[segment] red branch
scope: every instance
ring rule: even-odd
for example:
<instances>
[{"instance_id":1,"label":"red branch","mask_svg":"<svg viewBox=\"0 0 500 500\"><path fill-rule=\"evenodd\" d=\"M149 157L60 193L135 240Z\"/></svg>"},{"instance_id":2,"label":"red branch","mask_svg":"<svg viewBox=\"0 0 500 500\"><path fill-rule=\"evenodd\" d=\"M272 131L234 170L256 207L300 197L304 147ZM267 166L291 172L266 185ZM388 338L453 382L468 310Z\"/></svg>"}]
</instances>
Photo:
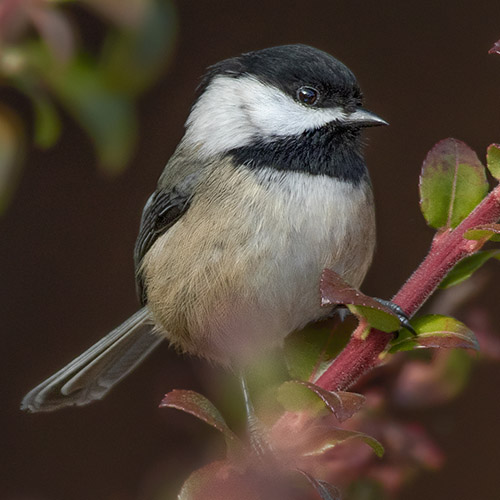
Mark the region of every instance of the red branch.
<instances>
[{"instance_id":1,"label":"red branch","mask_svg":"<svg viewBox=\"0 0 500 500\"><path fill-rule=\"evenodd\" d=\"M446 230L437 234L434 239L430 251L422 263L394 297L393 301L397 304L410 316L415 313L435 290L447 273L463 258L474 253L482 247L486 240L474 241L463 238L465 231L482 224L496 223L500 218L500 184L474 209L474 211L453 230ZM365 340L361 339L362 324L354 333L348 344L330 366L319 378L315 383L319 386L330 391L346 390L351 386L363 375L379 364L380 360L380 354L384 351L393 335L373 329Z\"/></svg>"}]
</instances>

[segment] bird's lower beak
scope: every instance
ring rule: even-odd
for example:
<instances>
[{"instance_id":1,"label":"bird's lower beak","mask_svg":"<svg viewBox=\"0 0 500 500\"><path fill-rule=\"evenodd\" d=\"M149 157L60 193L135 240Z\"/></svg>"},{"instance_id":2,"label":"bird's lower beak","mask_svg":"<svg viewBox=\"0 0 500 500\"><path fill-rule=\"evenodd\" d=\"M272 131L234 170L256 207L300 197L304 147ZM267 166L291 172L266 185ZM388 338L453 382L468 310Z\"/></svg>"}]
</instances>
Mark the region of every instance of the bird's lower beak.
<instances>
[{"instance_id":1,"label":"bird's lower beak","mask_svg":"<svg viewBox=\"0 0 500 500\"><path fill-rule=\"evenodd\" d=\"M362 108L358 108L355 112L349 114L345 120L345 123L347 123L361 127L365 127L385 125L389 125L388 123L377 115L369 111Z\"/></svg>"}]
</instances>

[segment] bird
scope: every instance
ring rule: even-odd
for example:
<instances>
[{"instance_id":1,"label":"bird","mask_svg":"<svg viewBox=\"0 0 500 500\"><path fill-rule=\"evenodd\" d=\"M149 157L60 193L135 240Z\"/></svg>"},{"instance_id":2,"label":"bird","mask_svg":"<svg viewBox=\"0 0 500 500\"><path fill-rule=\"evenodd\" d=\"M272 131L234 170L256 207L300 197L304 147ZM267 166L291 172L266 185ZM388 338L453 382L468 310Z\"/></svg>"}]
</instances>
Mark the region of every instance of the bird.
<instances>
[{"instance_id":1,"label":"bird","mask_svg":"<svg viewBox=\"0 0 500 500\"><path fill-rule=\"evenodd\" d=\"M363 96L354 74L340 61L322 50L300 43L255 50L210 65L200 82L185 125L185 133L160 176L157 186L144 207L134 253L136 286L141 308L121 325L25 396L20 407L31 412L48 411L98 400L151 353L166 338L177 350L201 357L232 370L241 370L269 348L281 345L288 334L332 314L333 307L322 307L319 286L322 270L331 269L354 287L360 286L371 264L376 240L374 201L369 173L363 155L363 128L388 124L384 119L363 108Z\"/></svg>"}]
</instances>

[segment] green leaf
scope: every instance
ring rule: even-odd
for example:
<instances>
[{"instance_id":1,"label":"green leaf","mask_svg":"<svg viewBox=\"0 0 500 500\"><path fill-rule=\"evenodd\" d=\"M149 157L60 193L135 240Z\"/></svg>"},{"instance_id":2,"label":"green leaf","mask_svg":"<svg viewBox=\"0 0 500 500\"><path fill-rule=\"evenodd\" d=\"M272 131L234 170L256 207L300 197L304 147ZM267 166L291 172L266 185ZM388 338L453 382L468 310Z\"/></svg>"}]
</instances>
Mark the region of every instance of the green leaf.
<instances>
[{"instance_id":1,"label":"green leaf","mask_svg":"<svg viewBox=\"0 0 500 500\"><path fill-rule=\"evenodd\" d=\"M292 381L289 381L282 384L277 391L277 398L285 410L290 412L309 411L314 414L319 412L325 408L325 405L321 399L307 388L307 387L292 383Z\"/></svg>"},{"instance_id":2,"label":"green leaf","mask_svg":"<svg viewBox=\"0 0 500 500\"><path fill-rule=\"evenodd\" d=\"M479 345L473 332L465 325L459 321L450 317L439 315L426 315L412 321L412 324L418 336L412 336L409 334L402 335L391 343L389 353L394 353L400 351L411 350L417 348L450 348L479 349Z\"/></svg>"},{"instance_id":3,"label":"green leaf","mask_svg":"<svg viewBox=\"0 0 500 500\"><path fill-rule=\"evenodd\" d=\"M331 361L338 355L348 342L353 330L357 326L357 321L353 316L349 315L345 320L332 325L332 321L325 322L325 324L313 324L308 326L302 330L290 333L285 340L284 351L287 367L291 378L303 380L309 380L315 375L322 372Z\"/></svg>"},{"instance_id":4,"label":"green leaf","mask_svg":"<svg viewBox=\"0 0 500 500\"><path fill-rule=\"evenodd\" d=\"M287 411L296 411L307 410L316 412L324 408L329 409L340 422L345 421L361 409L365 402L365 397L359 394L341 391L334 392L326 390L316 385L309 382L297 380L298 381L288 381L279 386L277 398Z\"/></svg>"},{"instance_id":5,"label":"green leaf","mask_svg":"<svg viewBox=\"0 0 500 500\"><path fill-rule=\"evenodd\" d=\"M164 396L159 406L164 407L175 408L193 415L220 431L224 435L229 451L233 450L240 445L237 436L231 430L218 410L209 400L202 395L194 391L186 390L173 390Z\"/></svg>"},{"instance_id":6,"label":"green leaf","mask_svg":"<svg viewBox=\"0 0 500 500\"><path fill-rule=\"evenodd\" d=\"M346 305L353 314L365 318L371 326L385 332L393 332L400 329L400 321L396 314L390 309L371 297L367 296L347 283L336 273L329 269L324 269L321 277L320 288L323 306L340 305Z\"/></svg>"},{"instance_id":7,"label":"green leaf","mask_svg":"<svg viewBox=\"0 0 500 500\"><path fill-rule=\"evenodd\" d=\"M464 237L467 239L476 240L480 240L485 238L492 241L500 241L500 224L485 224L483 225L475 226L464 233Z\"/></svg>"},{"instance_id":8,"label":"green leaf","mask_svg":"<svg viewBox=\"0 0 500 500\"><path fill-rule=\"evenodd\" d=\"M458 263L454 267L443 280L439 286L440 288L445 289L456 285L467 279L491 258L500 256L500 250L488 250L486 251L479 251L472 255L465 258Z\"/></svg>"},{"instance_id":9,"label":"green leaf","mask_svg":"<svg viewBox=\"0 0 500 500\"><path fill-rule=\"evenodd\" d=\"M34 139L36 144L44 149L52 147L60 137L62 125L58 114L53 104L46 98L37 98L33 100L35 116L34 117Z\"/></svg>"},{"instance_id":10,"label":"green leaf","mask_svg":"<svg viewBox=\"0 0 500 500\"><path fill-rule=\"evenodd\" d=\"M487 166L492 176L498 180L500 180L500 144L491 144L487 150Z\"/></svg>"},{"instance_id":11,"label":"green leaf","mask_svg":"<svg viewBox=\"0 0 500 500\"><path fill-rule=\"evenodd\" d=\"M365 433L337 428L330 425L318 425L308 430L307 441L301 448L303 456L315 456L320 455L340 444L353 439L360 440L370 446L378 457L382 457L384 453L384 449L380 442Z\"/></svg>"},{"instance_id":12,"label":"green leaf","mask_svg":"<svg viewBox=\"0 0 500 500\"><path fill-rule=\"evenodd\" d=\"M358 306L350 304L346 306L352 313L359 317L363 317L372 327L385 332L394 332L399 330L401 326L399 318L391 311L369 306Z\"/></svg>"},{"instance_id":13,"label":"green leaf","mask_svg":"<svg viewBox=\"0 0 500 500\"><path fill-rule=\"evenodd\" d=\"M428 224L434 228L454 228L471 212L484 197L488 191L488 185L485 170L475 152L464 143L455 139L450 138L437 143L431 150L424 161L420 178L420 198L421 210Z\"/></svg>"}]
</instances>

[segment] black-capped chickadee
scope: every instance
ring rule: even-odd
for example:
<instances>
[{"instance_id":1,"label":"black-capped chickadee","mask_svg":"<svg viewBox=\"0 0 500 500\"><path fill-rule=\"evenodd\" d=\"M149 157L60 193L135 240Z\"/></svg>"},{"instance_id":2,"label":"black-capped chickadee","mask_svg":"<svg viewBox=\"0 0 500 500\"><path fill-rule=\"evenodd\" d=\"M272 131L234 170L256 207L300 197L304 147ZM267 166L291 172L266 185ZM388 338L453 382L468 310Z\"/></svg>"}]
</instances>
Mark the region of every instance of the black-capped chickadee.
<instances>
[{"instance_id":1,"label":"black-capped chickadee","mask_svg":"<svg viewBox=\"0 0 500 500\"><path fill-rule=\"evenodd\" d=\"M103 397L115 383L136 367L165 337L180 350L235 368L245 366L257 354L283 341L287 334L332 313L321 306L319 283L323 268L333 269L352 285L359 287L371 263L375 242L375 222L371 185L362 152L361 128L387 123L362 107L362 95L354 75L346 66L325 52L305 45L288 45L251 52L218 63L208 69L186 123L185 134L159 179L157 189L146 203L134 254L137 286L143 308L75 360L27 394L21 407L33 411L47 411L70 405L82 405Z\"/></svg>"}]
</instances>

